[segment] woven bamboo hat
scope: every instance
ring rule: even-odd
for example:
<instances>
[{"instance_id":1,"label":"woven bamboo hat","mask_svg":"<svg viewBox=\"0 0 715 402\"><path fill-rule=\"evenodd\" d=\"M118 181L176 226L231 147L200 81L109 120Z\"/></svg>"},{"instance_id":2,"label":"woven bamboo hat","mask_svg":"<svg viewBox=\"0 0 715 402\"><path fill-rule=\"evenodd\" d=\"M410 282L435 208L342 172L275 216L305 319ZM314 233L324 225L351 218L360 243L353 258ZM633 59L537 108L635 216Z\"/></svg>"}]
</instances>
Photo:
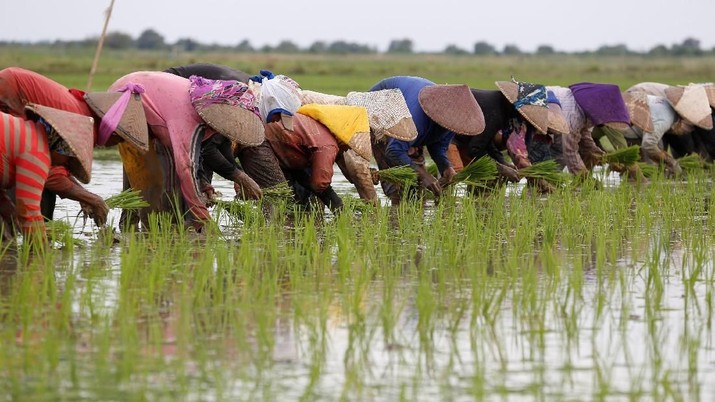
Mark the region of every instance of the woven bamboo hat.
<instances>
[{"instance_id":1,"label":"woven bamboo hat","mask_svg":"<svg viewBox=\"0 0 715 402\"><path fill-rule=\"evenodd\" d=\"M399 89L388 89L379 91L363 92L350 92L347 96L347 104L355 106L361 106L367 109L369 117L370 130L378 140L385 136L394 138L405 141L411 141L415 139L418 133L405 99L402 93Z\"/></svg>"},{"instance_id":2,"label":"woven bamboo hat","mask_svg":"<svg viewBox=\"0 0 715 402\"><path fill-rule=\"evenodd\" d=\"M562 135L566 135L570 133L570 127L563 114L561 107L558 103L548 103L547 107L548 109L548 128L555 133Z\"/></svg>"},{"instance_id":3,"label":"woven bamboo hat","mask_svg":"<svg viewBox=\"0 0 715 402\"><path fill-rule=\"evenodd\" d=\"M258 146L265 140L265 129L259 114L256 96L251 86L236 80L212 80L192 75L190 79L189 97L196 112L210 127L231 140L245 146Z\"/></svg>"},{"instance_id":4,"label":"woven bamboo hat","mask_svg":"<svg viewBox=\"0 0 715 402\"><path fill-rule=\"evenodd\" d=\"M236 142L241 145L248 146L256 146L261 144L265 139L265 132L264 126L259 116L252 112L239 106L224 104L214 104L204 107L197 107L196 111L207 124L217 132Z\"/></svg>"},{"instance_id":5,"label":"woven bamboo hat","mask_svg":"<svg viewBox=\"0 0 715 402\"><path fill-rule=\"evenodd\" d=\"M645 132L652 133L654 130L650 109L647 98L648 97L647 93L640 91L634 91L630 92L624 92L623 97L625 102L631 119L631 123Z\"/></svg>"},{"instance_id":6,"label":"woven bamboo hat","mask_svg":"<svg viewBox=\"0 0 715 402\"><path fill-rule=\"evenodd\" d=\"M419 103L426 115L441 126L457 134L470 136L477 135L483 132L485 128L485 121L483 113L467 85L430 85L421 89L418 96Z\"/></svg>"},{"instance_id":7,"label":"woven bamboo hat","mask_svg":"<svg viewBox=\"0 0 715 402\"><path fill-rule=\"evenodd\" d=\"M91 180L91 174L93 157L94 141L94 118L45 106L30 103L25 106L26 113L31 113L44 119L57 133L67 144L74 154L75 158L69 158L69 164L68 169L72 175L85 184Z\"/></svg>"},{"instance_id":8,"label":"woven bamboo hat","mask_svg":"<svg viewBox=\"0 0 715 402\"><path fill-rule=\"evenodd\" d=\"M547 106L547 96L545 86L536 84L521 83L514 81L497 81L496 85L502 93L515 107L524 118L543 134L547 133L549 125L549 110ZM530 96L534 98L533 102L520 104L519 101ZM520 89L528 88L528 94ZM543 96L541 96L540 92L543 92Z\"/></svg>"},{"instance_id":9,"label":"woven bamboo hat","mask_svg":"<svg viewBox=\"0 0 715 402\"><path fill-rule=\"evenodd\" d=\"M693 85L684 86L671 86L665 89L666 98L671 105L682 118L699 127L708 130L713 129L712 112L706 90L702 85Z\"/></svg>"},{"instance_id":10,"label":"woven bamboo hat","mask_svg":"<svg viewBox=\"0 0 715 402\"><path fill-rule=\"evenodd\" d=\"M114 133L120 136L124 139L140 149L145 151L149 149L149 133L145 113L141 99L140 94L133 93ZM91 109L102 119L108 111L117 101L122 96L122 92L93 92L85 94L84 99Z\"/></svg>"},{"instance_id":11,"label":"woven bamboo hat","mask_svg":"<svg viewBox=\"0 0 715 402\"><path fill-rule=\"evenodd\" d=\"M314 103L315 104L326 104L341 105L346 104L346 97L336 95L326 94L314 91L308 90L302 90L300 93L301 103L302 105Z\"/></svg>"},{"instance_id":12,"label":"woven bamboo hat","mask_svg":"<svg viewBox=\"0 0 715 402\"><path fill-rule=\"evenodd\" d=\"M715 84L713 83L703 83L705 84L701 84L705 90L710 104L711 108L715 108Z\"/></svg>"}]
</instances>

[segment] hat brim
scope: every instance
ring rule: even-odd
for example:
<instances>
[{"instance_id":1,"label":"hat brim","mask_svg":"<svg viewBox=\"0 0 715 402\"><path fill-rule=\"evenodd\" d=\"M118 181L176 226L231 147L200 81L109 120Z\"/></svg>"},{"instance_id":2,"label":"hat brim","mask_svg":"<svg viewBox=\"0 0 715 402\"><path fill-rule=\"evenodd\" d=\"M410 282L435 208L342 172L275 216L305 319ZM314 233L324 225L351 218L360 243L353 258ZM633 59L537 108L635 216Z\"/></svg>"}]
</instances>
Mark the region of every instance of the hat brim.
<instances>
[{"instance_id":1,"label":"hat brim","mask_svg":"<svg viewBox=\"0 0 715 402\"><path fill-rule=\"evenodd\" d=\"M625 130L629 128L630 126L629 124L622 122L607 122L603 124L605 125L616 130Z\"/></svg>"},{"instance_id":2,"label":"hat brim","mask_svg":"<svg viewBox=\"0 0 715 402\"><path fill-rule=\"evenodd\" d=\"M540 132L545 135L548 132L549 124L549 111L547 107L542 107L534 105L524 105L516 109L520 114L525 119L531 124ZM518 86L516 83L509 81L497 81L495 83L499 89L509 102L513 104L518 100Z\"/></svg>"},{"instance_id":3,"label":"hat brim","mask_svg":"<svg viewBox=\"0 0 715 402\"><path fill-rule=\"evenodd\" d=\"M471 136L481 134L485 128L485 120L483 112L467 85L430 85L421 89L418 96L420 105L427 116L441 126L457 134Z\"/></svg>"},{"instance_id":4,"label":"hat brim","mask_svg":"<svg viewBox=\"0 0 715 402\"><path fill-rule=\"evenodd\" d=\"M239 106L235 106L226 104L213 104L206 107L198 108L196 110L203 120L214 130L232 140L244 146L256 146L261 144L265 139L265 130L263 124L258 116L252 112Z\"/></svg>"},{"instance_id":5,"label":"hat brim","mask_svg":"<svg viewBox=\"0 0 715 402\"><path fill-rule=\"evenodd\" d=\"M639 92L626 92L622 94L631 119L631 123L643 131L651 134L654 130L650 109L647 98L647 93L638 91Z\"/></svg>"},{"instance_id":6,"label":"hat brim","mask_svg":"<svg viewBox=\"0 0 715 402\"><path fill-rule=\"evenodd\" d=\"M709 83L707 84L703 84L703 89L704 87L711 108L715 108L715 84Z\"/></svg>"},{"instance_id":7,"label":"hat brim","mask_svg":"<svg viewBox=\"0 0 715 402\"><path fill-rule=\"evenodd\" d=\"M114 133L118 135L133 145L144 151L149 150L149 131L143 104L141 100L140 94L131 94L129 102ZM121 97L122 93L118 92L95 92L85 94L84 98L89 107L102 119L115 102Z\"/></svg>"},{"instance_id":8,"label":"hat brim","mask_svg":"<svg viewBox=\"0 0 715 402\"><path fill-rule=\"evenodd\" d=\"M568 123L563 115L562 111L559 105L554 103L550 103L547 105L548 111L548 126L551 131L557 134L564 135L570 134L570 127Z\"/></svg>"},{"instance_id":9,"label":"hat brim","mask_svg":"<svg viewBox=\"0 0 715 402\"><path fill-rule=\"evenodd\" d=\"M413 141L417 136L417 130L402 92L398 88L364 92L349 92L345 99L348 105L365 107L368 113L371 132L375 135L376 141L386 136L404 141Z\"/></svg>"},{"instance_id":10,"label":"hat brim","mask_svg":"<svg viewBox=\"0 0 715 402\"><path fill-rule=\"evenodd\" d=\"M370 132L356 132L350 139L347 145L363 158L368 161L372 161L373 157L370 135Z\"/></svg>"},{"instance_id":11,"label":"hat brim","mask_svg":"<svg viewBox=\"0 0 715 402\"><path fill-rule=\"evenodd\" d=\"M697 85L690 85L686 87L672 86L665 89L666 98L678 114L687 121L701 128L708 130L713 129L713 122L711 116L712 112L705 88Z\"/></svg>"},{"instance_id":12,"label":"hat brim","mask_svg":"<svg viewBox=\"0 0 715 402\"><path fill-rule=\"evenodd\" d=\"M406 117L401 119L394 125L384 130L383 129L384 135L389 137L404 141L411 141L415 139L418 135L416 127L412 117Z\"/></svg>"},{"instance_id":13,"label":"hat brim","mask_svg":"<svg viewBox=\"0 0 715 402\"><path fill-rule=\"evenodd\" d=\"M57 133L67 144L76 157L69 159L68 168L72 175L85 184L90 182L93 158L94 132L94 119L91 117L32 103L25 105L25 111L36 115L43 118Z\"/></svg>"}]
</instances>

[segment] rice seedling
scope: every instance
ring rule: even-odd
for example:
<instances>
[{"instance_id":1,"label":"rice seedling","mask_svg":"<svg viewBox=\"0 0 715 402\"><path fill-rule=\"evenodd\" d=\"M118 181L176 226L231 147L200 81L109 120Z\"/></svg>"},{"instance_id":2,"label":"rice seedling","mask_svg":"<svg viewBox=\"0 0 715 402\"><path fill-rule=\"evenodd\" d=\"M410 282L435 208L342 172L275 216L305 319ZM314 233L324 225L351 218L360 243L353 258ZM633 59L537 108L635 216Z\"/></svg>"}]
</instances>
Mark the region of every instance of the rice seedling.
<instances>
[{"instance_id":1,"label":"rice seedling","mask_svg":"<svg viewBox=\"0 0 715 402\"><path fill-rule=\"evenodd\" d=\"M700 155L694 153L682 157L677 159L678 165L682 168L684 172L689 173L693 173L698 171L707 170L711 169L712 165L704 161Z\"/></svg>"},{"instance_id":2,"label":"rice seedling","mask_svg":"<svg viewBox=\"0 0 715 402\"><path fill-rule=\"evenodd\" d=\"M145 201L141 195L141 191L139 190L128 189L118 194L109 197L105 199L105 202L110 209L114 209L135 210L148 207L149 203Z\"/></svg>"},{"instance_id":3,"label":"rice seedling","mask_svg":"<svg viewBox=\"0 0 715 402\"><path fill-rule=\"evenodd\" d=\"M292 189L287 181L285 181L270 187L262 189L263 195L264 200L268 202L273 203L284 201L288 201L293 200L294 194Z\"/></svg>"},{"instance_id":4,"label":"rice seedling","mask_svg":"<svg viewBox=\"0 0 715 402\"><path fill-rule=\"evenodd\" d=\"M536 163L518 170L520 176L535 179L540 179L555 185L560 185L569 181L570 177L569 175L561 171L560 167L555 160L548 160Z\"/></svg>"},{"instance_id":5,"label":"rice seedling","mask_svg":"<svg viewBox=\"0 0 715 402\"><path fill-rule=\"evenodd\" d=\"M411 166L405 165L403 166L398 166L385 169L380 169L378 172L379 179L399 185L404 188L416 185L418 178L416 171Z\"/></svg>"},{"instance_id":6,"label":"rice seedling","mask_svg":"<svg viewBox=\"0 0 715 402\"><path fill-rule=\"evenodd\" d=\"M488 156L484 156L480 158L473 160L454 176L452 184L463 183L479 187L485 187L490 182L496 180L498 173L495 161Z\"/></svg>"},{"instance_id":7,"label":"rice seedling","mask_svg":"<svg viewBox=\"0 0 715 402\"><path fill-rule=\"evenodd\" d=\"M656 177L659 173L660 171L662 174L662 169L659 169L659 166L650 163L644 162L638 162L639 168L643 174L646 178L652 178Z\"/></svg>"},{"instance_id":8,"label":"rice seedling","mask_svg":"<svg viewBox=\"0 0 715 402\"><path fill-rule=\"evenodd\" d=\"M635 145L620 149L604 154L602 158L602 162L608 164L621 164L625 166L630 166L638 162L640 158L640 146Z\"/></svg>"},{"instance_id":9,"label":"rice seedling","mask_svg":"<svg viewBox=\"0 0 715 402\"><path fill-rule=\"evenodd\" d=\"M711 198L707 175L694 175L685 183L674 183L655 173L650 186L555 192L546 198L512 196L507 190L484 197L445 197L437 206L405 202L394 208L365 208L359 199L345 196L345 209L359 214L339 214L323 220L317 213L298 214L280 201L267 219L261 202L220 202L211 212L224 223L228 208L242 209L226 226L209 227L199 236L186 233L180 213L150 215L147 232L126 231L119 246L109 248L94 240L85 248L24 254L24 249L5 248L0 266L0 387L9 399L47 400L115 399L122 400L281 400L285 399L430 400L512 399L555 400L600 399L707 400L715 391L707 379L711 373L714 260L713 238L715 198ZM336 66L321 58L291 61L273 53L271 63L297 71L331 71ZM604 71L602 59L581 61L585 69ZM428 68L438 69L445 60L425 58ZM671 61L658 61L662 71L675 70ZM413 65L413 59L389 60L399 66ZM376 65L372 59L358 61L363 68ZM316 83L327 75L322 72L310 77ZM473 66L469 58L451 63ZM148 66L160 67L162 58Z\"/></svg>"}]
</instances>

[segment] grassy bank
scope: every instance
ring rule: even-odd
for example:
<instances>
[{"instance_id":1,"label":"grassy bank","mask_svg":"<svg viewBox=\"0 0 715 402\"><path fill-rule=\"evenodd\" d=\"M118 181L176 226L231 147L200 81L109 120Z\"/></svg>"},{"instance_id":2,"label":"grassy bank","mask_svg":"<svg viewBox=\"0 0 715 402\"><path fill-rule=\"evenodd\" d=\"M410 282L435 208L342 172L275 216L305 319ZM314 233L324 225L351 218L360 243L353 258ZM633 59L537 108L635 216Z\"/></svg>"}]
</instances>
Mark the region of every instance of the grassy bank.
<instances>
[{"instance_id":1,"label":"grassy bank","mask_svg":"<svg viewBox=\"0 0 715 402\"><path fill-rule=\"evenodd\" d=\"M582 81L614 83L624 89L638 82L652 81L676 84L711 81L715 65L715 57L654 58L639 56L608 57L565 55L536 56L532 55L514 56L384 55L291 55L240 53L231 54L122 51L104 51L94 81L93 90L105 90L114 80L130 72L142 70L161 70L173 66L197 62L205 62L225 64L253 74L264 68L290 76L298 81L304 88L336 94L367 90L380 79L395 75L413 75L422 76L439 83L465 83L475 88L492 89L496 80L508 80L512 75L521 80L554 85L567 85ZM71 87L85 88L93 56L91 51L76 49L62 50L7 47L0 52L0 67L20 66L37 71Z\"/></svg>"}]
</instances>

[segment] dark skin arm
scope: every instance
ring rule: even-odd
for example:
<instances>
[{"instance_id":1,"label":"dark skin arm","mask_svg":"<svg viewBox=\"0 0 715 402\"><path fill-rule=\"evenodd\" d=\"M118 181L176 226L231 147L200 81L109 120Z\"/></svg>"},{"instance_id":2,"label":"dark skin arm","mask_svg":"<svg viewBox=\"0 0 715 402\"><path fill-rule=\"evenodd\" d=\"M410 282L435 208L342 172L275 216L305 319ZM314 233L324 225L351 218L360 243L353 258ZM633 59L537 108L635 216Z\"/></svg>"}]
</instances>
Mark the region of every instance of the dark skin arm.
<instances>
[{"instance_id":1,"label":"dark skin arm","mask_svg":"<svg viewBox=\"0 0 715 402\"><path fill-rule=\"evenodd\" d=\"M60 174L52 174L52 171L45 184L45 188L63 198L68 198L79 202L81 206L82 211L92 218L98 226L102 226L106 224L109 208L101 197L84 189L74 177ZM69 157L52 152L51 156L52 160L52 166L66 166Z\"/></svg>"}]
</instances>

